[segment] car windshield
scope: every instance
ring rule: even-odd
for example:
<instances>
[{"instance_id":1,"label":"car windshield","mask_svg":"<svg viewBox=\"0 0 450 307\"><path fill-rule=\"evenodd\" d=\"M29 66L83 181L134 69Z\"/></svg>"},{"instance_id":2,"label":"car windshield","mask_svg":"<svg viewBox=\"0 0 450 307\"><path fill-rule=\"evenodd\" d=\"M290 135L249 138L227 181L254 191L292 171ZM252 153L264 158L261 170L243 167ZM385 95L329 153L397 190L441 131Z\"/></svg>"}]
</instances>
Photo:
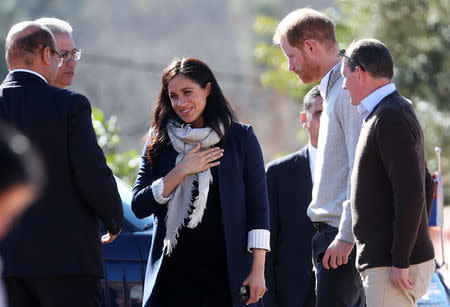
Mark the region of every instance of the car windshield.
<instances>
[{"instance_id":1,"label":"car windshield","mask_svg":"<svg viewBox=\"0 0 450 307\"><path fill-rule=\"evenodd\" d=\"M142 219L138 219L134 214L131 209L132 190L130 186L123 181L117 177L115 177L117 184L118 190L122 200L125 219L131 224L141 231L143 231L152 228L153 224L153 215Z\"/></svg>"}]
</instances>

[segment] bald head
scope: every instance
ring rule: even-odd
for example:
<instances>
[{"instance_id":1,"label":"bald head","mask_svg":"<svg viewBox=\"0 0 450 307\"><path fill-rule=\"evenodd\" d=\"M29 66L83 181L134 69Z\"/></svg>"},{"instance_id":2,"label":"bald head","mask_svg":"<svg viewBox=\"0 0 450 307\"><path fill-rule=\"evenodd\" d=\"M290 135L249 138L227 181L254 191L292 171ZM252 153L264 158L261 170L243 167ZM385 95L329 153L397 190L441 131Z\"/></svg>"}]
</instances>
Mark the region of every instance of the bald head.
<instances>
[{"instance_id":1,"label":"bald head","mask_svg":"<svg viewBox=\"0 0 450 307\"><path fill-rule=\"evenodd\" d=\"M36 22L25 21L14 25L10 30L7 36L5 46L6 56L6 60L9 70L21 68L30 69L35 67L38 63L41 51L47 46L55 50L55 38L48 28Z\"/></svg>"}]
</instances>

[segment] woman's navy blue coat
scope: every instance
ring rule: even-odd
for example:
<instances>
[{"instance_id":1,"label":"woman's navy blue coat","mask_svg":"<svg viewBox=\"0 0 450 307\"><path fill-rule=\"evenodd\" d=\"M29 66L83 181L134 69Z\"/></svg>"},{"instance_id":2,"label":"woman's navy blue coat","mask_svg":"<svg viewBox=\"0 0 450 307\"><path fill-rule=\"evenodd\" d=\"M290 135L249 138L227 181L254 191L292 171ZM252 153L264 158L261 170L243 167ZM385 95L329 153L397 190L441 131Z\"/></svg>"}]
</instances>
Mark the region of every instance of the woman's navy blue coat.
<instances>
[{"instance_id":1,"label":"woman's navy blue coat","mask_svg":"<svg viewBox=\"0 0 450 307\"><path fill-rule=\"evenodd\" d=\"M260 146L254 133L252 127L238 123L232 123L231 133L224 146L224 154L218 167L218 176L220 196L220 205L224 223L224 231L227 263L233 307L246 306L239 298L239 288L251 270L253 256L247 249L248 231L255 229L269 229L269 208L266 185L264 164ZM162 252L164 238L166 233L165 220L168 206L157 203L154 198L150 187L152 182L166 175L175 165L175 160L178 154L171 145L162 152L158 161L152 165L144 155L133 192L132 210L139 219L154 214L154 234L147 267L144 294L144 304L150 296L155 284L160 266L165 256ZM190 282L187 276L179 276L179 278L186 278L186 283ZM263 306L261 301L253 306ZM150 300L147 305L151 306Z\"/></svg>"}]
</instances>

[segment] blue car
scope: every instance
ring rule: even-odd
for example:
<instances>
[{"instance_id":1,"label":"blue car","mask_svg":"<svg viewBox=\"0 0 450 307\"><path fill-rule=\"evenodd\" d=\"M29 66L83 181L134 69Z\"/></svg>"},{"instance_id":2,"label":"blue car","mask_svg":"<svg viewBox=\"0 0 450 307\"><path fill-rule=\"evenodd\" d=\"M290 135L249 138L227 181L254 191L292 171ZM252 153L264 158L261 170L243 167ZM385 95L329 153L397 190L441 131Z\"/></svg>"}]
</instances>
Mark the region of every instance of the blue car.
<instances>
[{"instance_id":1,"label":"blue car","mask_svg":"<svg viewBox=\"0 0 450 307\"><path fill-rule=\"evenodd\" d=\"M104 260L105 266L105 277L102 281L102 306L107 307L123 306L130 307L141 307L146 265L152 238L153 216L142 219L137 219L131 209L131 204L132 192L130 187L124 182L116 177L117 186L122 200L124 215L124 225L121 233L112 243L103 245ZM105 229L102 224L101 231L102 234L106 233Z\"/></svg>"}]
</instances>

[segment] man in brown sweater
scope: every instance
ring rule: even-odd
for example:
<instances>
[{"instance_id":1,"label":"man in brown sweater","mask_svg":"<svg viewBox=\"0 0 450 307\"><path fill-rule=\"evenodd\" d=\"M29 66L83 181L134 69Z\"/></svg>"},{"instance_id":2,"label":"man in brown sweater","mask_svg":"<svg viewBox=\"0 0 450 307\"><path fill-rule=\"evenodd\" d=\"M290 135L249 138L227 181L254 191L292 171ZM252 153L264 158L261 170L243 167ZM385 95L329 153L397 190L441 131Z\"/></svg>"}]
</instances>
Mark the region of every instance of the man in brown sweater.
<instances>
[{"instance_id":1,"label":"man in brown sweater","mask_svg":"<svg viewBox=\"0 0 450 307\"><path fill-rule=\"evenodd\" d=\"M428 218L426 204L426 184L427 172L424 159L423 133L410 101L401 96L391 81L393 74L393 61L389 51L383 43L373 39L366 39L352 43L347 52L340 51L343 61L341 72L344 77L343 87L350 92L352 105L357 106L364 119L358 144L356 149L354 166L351 178L351 203L353 226L357 247L357 267L361 274L367 298L367 306L416 306L416 300L425 293L435 268L433 247L428 232Z\"/></svg>"}]
</instances>

